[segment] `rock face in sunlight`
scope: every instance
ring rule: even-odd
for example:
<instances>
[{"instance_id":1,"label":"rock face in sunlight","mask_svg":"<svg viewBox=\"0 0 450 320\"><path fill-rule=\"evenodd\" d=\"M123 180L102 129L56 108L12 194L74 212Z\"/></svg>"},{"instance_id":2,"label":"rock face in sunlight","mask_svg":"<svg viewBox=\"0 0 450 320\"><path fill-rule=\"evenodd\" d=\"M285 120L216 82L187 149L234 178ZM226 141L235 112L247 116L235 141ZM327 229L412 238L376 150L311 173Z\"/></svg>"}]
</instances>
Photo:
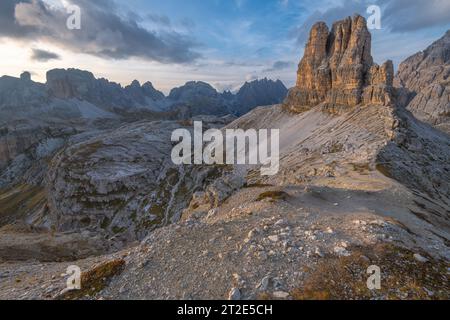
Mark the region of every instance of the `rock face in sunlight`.
<instances>
[{"instance_id":1,"label":"rock face in sunlight","mask_svg":"<svg viewBox=\"0 0 450 320\"><path fill-rule=\"evenodd\" d=\"M434 43L424 51L411 56L400 65L398 73L395 80L397 87L403 89L403 102L407 107L417 118L434 126L441 130L450 134L450 29L443 37Z\"/></svg>"},{"instance_id":2,"label":"rock face in sunlight","mask_svg":"<svg viewBox=\"0 0 450 320\"><path fill-rule=\"evenodd\" d=\"M393 66L391 60L380 66L374 65L371 53L371 35L368 30L366 20L362 17L357 15L335 23L330 31L325 23L321 22L315 24L310 33L310 37L306 46L304 56L299 65L296 87L291 90L285 104L292 111L301 112L321 103L325 103L332 107L339 106L348 106L352 107L361 104L379 104L386 105L391 102L391 92L393 77Z\"/></svg>"}]
</instances>

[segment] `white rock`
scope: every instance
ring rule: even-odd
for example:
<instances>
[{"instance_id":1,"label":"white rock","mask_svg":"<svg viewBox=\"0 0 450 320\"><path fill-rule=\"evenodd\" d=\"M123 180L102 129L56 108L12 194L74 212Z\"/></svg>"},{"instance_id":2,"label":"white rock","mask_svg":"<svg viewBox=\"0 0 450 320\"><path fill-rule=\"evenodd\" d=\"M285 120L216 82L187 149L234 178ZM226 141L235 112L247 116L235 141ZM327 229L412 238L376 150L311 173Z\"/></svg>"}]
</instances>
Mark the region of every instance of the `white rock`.
<instances>
[{"instance_id":1,"label":"white rock","mask_svg":"<svg viewBox=\"0 0 450 320\"><path fill-rule=\"evenodd\" d=\"M289 297L290 295L289 293L281 291L277 291L273 293L273 297L279 299L285 299Z\"/></svg>"},{"instance_id":2,"label":"white rock","mask_svg":"<svg viewBox=\"0 0 450 320\"><path fill-rule=\"evenodd\" d=\"M315 250L315 254L318 256L323 258L324 256L324 255L319 248L316 248Z\"/></svg>"},{"instance_id":3,"label":"white rock","mask_svg":"<svg viewBox=\"0 0 450 320\"><path fill-rule=\"evenodd\" d=\"M266 291L269 285L271 277L267 276L263 278L258 286L258 288L262 291Z\"/></svg>"},{"instance_id":4,"label":"white rock","mask_svg":"<svg viewBox=\"0 0 450 320\"><path fill-rule=\"evenodd\" d=\"M229 295L228 300L233 301L237 301L241 299L241 293L239 289L237 288L233 288L229 293Z\"/></svg>"},{"instance_id":5,"label":"white rock","mask_svg":"<svg viewBox=\"0 0 450 320\"><path fill-rule=\"evenodd\" d=\"M277 235L273 235L268 237L270 241L274 242L278 242L279 241L279 237Z\"/></svg>"},{"instance_id":6,"label":"white rock","mask_svg":"<svg viewBox=\"0 0 450 320\"><path fill-rule=\"evenodd\" d=\"M285 226L287 224L286 220L282 219L279 220L273 225L277 227L281 226Z\"/></svg>"},{"instance_id":7,"label":"white rock","mask_svg":"<svg viewBox=\"0 0 450 320\"><path fill-rule=\"evenodd\" d=\"M429 261L428 259L419 254L414 254L414 259L418 261L418 262L425 263Z\"/></svg>"},{"instance_id":8,"label":"white rock","mask_svg":"<svg viewBox=\"0 0 450 320\"><path fill-rule=\"evenodd\" d=\"M350 252L346 250L346 249L342 247L337 246L334 249L334 251L337 255L342 256L346 256L344 257L350 256Z\"/></svg>"}]
</instances>

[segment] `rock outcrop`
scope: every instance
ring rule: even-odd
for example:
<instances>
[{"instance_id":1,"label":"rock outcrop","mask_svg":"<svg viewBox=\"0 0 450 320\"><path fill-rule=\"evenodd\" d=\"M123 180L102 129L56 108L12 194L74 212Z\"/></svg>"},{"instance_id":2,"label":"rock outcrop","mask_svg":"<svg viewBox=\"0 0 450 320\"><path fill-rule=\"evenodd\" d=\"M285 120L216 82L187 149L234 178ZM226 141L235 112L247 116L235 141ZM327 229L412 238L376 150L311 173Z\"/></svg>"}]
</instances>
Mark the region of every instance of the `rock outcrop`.
<instances>
[{"instance_id":1,"label":"rock outcrop","mask_svg":"<svg viewBox=\"0 0 450 320\"><path fill-rule=\"evenodd\" d=\"M78 232L82 230L94 230L99 233L127 242L141 238L155 228L178 221L182 211L188 204L195 190L202 188L204 183L216 175L220 175L221 169L201 166L176 166L171 159L172 144L171 139L172 132L186 125L188 130L192 130L191 122L164 121L148 122L143 121L138 123L124 126L116 130L111 130L82 142L70 141L70 145L54 157L50 165L46 181L48 203L52 225L56 230L64 232ZM222 118L201 118L207 128L221 126L226 123Z\"/></svg>"},{"instance_id":2,"label":"rock outcrop","mask_svg":"<svg viewBox=\"0 0 450 320\"><path fill-rule=\"evenodd\" d=\"M445 132L450 133L450 29L444 37L434 43L424 51L417 53L406 60L401 64L395 79L395 85L403 90L403 104L419 119L430 124L435 126Z\"/></svg>"},{"instance_id":3,"label":"rock outcrop","mask_svg":"<svg viewBox=\"0 0 450 320\"><path fill-rule=\"evenodd\" d=\"M291 111L300 112L308 110L312 107L325 102L332 107L347 106L351 107L361 104L380 104L385 105L391 102L391 91L393 79L393 65L390 60L381 66L374 64L371 54L371 35L368 30L366 21L363 17L356 15L334 23L331 32L325 23L321 22L315 24L310 33L310 37L306 46L304 56L299 65L297 81L296 86L290 91L285 104Z\"/></svg>"},{"instance_id":4,"label":"rock outcrop","mask_svg":"<svg viewBox=\"0 0 450 320\"><path fill-rule=\"evenodd\" d=\"M19 112L23 109L30 109L38 107L48 102L49 101L49 97L45 89L45 85L31 81L31 77L24 73L18 78L7 76L0 77L0 112L5 111L10 111ZM4 116L0 117L0 125L11 120Z\"/></svg>"}]
</instances>

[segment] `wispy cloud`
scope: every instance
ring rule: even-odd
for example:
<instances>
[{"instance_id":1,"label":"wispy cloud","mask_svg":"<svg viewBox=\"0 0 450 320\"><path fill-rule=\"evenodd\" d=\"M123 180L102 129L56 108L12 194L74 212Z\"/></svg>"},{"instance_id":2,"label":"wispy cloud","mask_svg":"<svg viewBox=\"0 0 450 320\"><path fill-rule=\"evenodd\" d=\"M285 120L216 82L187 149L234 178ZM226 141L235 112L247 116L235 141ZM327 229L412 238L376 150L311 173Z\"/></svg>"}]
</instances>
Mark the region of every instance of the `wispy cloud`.
<instances>
[{"instance_id":1,"label":"wispy cloud","mask_svg":"<svg viewBox=\"0 0 450 320\"><path fill-rule=\"evenodd\" d=\"M266 72L271 72L283 70L290 68L294 68L295 66L296 65L292 62L288 61L277 61L273 63L272 67L264 70Z\"/></svg>"}]
</instances>

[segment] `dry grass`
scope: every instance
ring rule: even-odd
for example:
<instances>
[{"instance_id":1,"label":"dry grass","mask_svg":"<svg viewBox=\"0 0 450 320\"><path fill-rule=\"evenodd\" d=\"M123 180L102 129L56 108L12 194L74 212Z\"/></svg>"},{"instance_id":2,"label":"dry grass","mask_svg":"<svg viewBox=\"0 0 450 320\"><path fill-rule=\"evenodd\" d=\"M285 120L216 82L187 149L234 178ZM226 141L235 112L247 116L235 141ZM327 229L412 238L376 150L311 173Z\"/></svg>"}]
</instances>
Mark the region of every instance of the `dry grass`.
<instances>
[{"instance_id":1,"label":"dry grass","mask_svg":"<svg viewBox=\"0 0 450 320\"><path fill-rule=\"evenodd\" d=\"M308 276L304 284L290 293L295 300L329 300L356 299L360 300L379 299L399 300L404 299L412 300L427 299L450 299L449 277L446 263L442 261L433 261L430 257L430 262L422 263L415 260L411 251L389 245L378 245L373 248L354 248L350 257L331 257L321 262L312 270L308 271ZM372 265L376 265L381 268L382 274L381 290L368 290L367 285L367 280L370 275L367 274L367 268ZM430 297L429 292L434 293Z\"/></svg>"},{"instance_id":2,"label":"dry grass","mask_svg":"<svg viewBox=\"0 0 450 320\"><path fill-rule=\"evenodd\" d=\"M0 190L0 226L18 218L22 217L37 207L45 204L46 196L44 188L37 186L22 184L10 189L4 190Z\"/></svg>"},{"instance_id":3,"label":"dry grass","mask_svg":"<svg viewBox=\"0 0 450 320\"><path fill-rule=\"evenodd\" d=\"M290 197L289 196L286 192L282 191L266 191L268 192L261 193L256 200L257 201L269 200L271 202L284 201L288 199Z\"/></svg>"},{"instance_id":4,"label":"dry grass","mask_svg":"<svg viewBox=\"0 0 450 320\"><path fill-rule=\"evenodd\" d=\"M82 290L75 290L67 292L56 298L58 299L63 300L74 300L81 299L94 296L95 294L99 292L106 287L111 279L122 272L126 262L122 259L116 259L114 260L108 261L95 266L87 272L83 272L81 276L81 282Z\"/></svg>"}]
</instances>

